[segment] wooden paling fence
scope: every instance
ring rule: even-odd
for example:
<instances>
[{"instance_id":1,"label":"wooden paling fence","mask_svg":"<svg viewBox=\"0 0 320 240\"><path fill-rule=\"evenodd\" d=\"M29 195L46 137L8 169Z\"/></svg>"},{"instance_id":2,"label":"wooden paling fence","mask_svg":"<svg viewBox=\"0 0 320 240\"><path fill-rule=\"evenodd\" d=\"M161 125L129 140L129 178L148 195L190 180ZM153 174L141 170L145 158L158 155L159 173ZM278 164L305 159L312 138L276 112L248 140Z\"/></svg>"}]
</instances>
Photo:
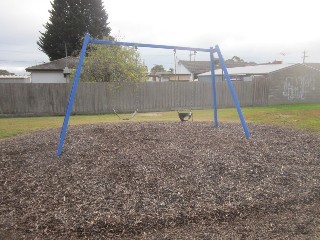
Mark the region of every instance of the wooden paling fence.
<instances>
[{"instance_id":1,"label":"wooden paling fence","mask_svg":"<svg viewBox=\"0 0 320 240\"><path fill-rule=\"evenodd\" d=\"M150 111L162 111L182 109L204 109L212 107L212 102L211 83L205 82L145 82L136 84L128 83L119 84L107 83L80 83L78 87L75 101L73 109L73 113L78 114L93 114L110 113L115 109L119 112L130 112L137 109L141 112ZM71 84L34 84L4 83L0 85L0 115L64 115L66 108L71 87ZM241 106L268 105L268 85L266 79L249 82L233 82ZM217 99L218 107L230 107L234 106L229 89L226 82L217 82Z\"/></svg>"}]
</instances>

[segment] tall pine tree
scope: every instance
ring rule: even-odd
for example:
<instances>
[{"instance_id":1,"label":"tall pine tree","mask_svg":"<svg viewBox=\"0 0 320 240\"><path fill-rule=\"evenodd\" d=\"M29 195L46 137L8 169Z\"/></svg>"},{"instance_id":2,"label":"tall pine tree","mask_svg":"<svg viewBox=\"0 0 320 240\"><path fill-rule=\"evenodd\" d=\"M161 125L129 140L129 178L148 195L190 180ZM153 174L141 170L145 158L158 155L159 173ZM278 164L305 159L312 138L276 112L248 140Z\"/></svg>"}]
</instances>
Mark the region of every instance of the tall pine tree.
<instances>
[{"instance_id":1,"label":"tall pine tree","mask_svg":"<svg viewBox=\"0 0 320 240\"><path fill-rule=\"evenodd\" d=\"M45 32L40 32L41 35L37 43L41 50L48 56L51 61L65 57L65 46L67 46L68 53L76 56L81 49L83 38L86 32L89 32L92 37L97 38L102 38L105 36L109 36L111 30L108 26L108 17L101 0L54 0L50 3L53 9L49 10L50 15L49 20L44 26L45 28Z\"/></svg>"}]
</instances>

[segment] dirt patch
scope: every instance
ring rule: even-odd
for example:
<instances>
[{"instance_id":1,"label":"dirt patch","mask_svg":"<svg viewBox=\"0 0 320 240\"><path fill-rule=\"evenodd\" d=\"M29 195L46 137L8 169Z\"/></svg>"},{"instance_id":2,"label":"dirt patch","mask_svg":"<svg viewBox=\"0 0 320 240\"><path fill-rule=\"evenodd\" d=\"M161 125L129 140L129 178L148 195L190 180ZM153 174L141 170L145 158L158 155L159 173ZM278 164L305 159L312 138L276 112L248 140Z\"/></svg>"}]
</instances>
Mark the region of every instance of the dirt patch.
<instances>
[{"instance_id":1,"label":"dirt patch","mask_svg":"<svg viewBox=\"0 0 320 240\"><path fill-rule=\"evenodd\" d=\"M249 125L252 138L246 139L239 124L221 124L216 130L211 123L188 122L184 123L131 123L90 125L69 127L62 157L55 156L59 133L57 129L0 141L0 239L82 239L218 239L308 239L320 236L320 136L302 131L261 125Z\"/></svg>"},{"instance_id":2,"label":"dirt patch","mask_svg":"<svg viewBox=\"0 0 320 240\"><path fill-rule=\"evenodd\" d=\"M159 113L138 113L138 116L145 117L154 117L161 116L161 114Z\"/></svg>"}]
</instances>

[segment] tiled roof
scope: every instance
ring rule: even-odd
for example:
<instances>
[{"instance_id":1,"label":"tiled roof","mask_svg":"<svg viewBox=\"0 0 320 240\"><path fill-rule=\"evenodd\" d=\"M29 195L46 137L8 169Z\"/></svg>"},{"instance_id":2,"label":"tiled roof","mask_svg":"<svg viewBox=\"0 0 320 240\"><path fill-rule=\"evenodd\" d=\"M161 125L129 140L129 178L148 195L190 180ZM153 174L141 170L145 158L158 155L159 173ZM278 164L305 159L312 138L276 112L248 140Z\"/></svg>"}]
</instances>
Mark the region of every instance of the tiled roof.
<instances>
[{"instance_id":1,"label":"tiled roof","mask_svg":"<svg viewBox=\"0 0 320 240\"><path fill-rule=\"evenodd\" d=\"M180 60L179 62L187 68L189 72L197 74L199 74L207 72L211 70L210 65L210 61L184 61ZM245 62L230 62L226 61L225 63L228 69L229 68L240 67L247 66L251 66L256 65L256 63L250 62L251 63ZM214 60L215 64L215 69L221 69L220 62L219 64L219 59L216 59Z\"/></svg>"},{"instance_id":2,"label":"tiled roof","mask_svg":"<svg viewBox=\"0 0 320 240\"><path fill-rule=\"evenodd\" d=\"M243 67L250 66L252 66L259 65L253 62L230 62L226 61L225 63L227 68ZM221 69L221 67L220 62L216 67L216 69Z\"/></svg>"},{"instance_id":3,"label":"tiled roof","mask_svg":"<svg viewBox=\"0 0 320 240\"><path fill-rule=\"evenodd\" d=\"M31 71L42 71L40 70L55 71L60 70L62 71L67 65L69 69L75 69L77 65L78 61L78 57L72 57L71 56L64 58L60 59L50 62L34 66L26 68L26 71L30 72Z\"/></svg>"},{"instance_id":4,"label":"tiled roof","mask_svg":"<svg viewBox=\"0 0 320 240\"><path fill-rule=\"evenodd\" d=\"M210 71L210 61L184 61L180 60L179 63L181 63L189 72L197 74L202 73L209 71Z\"/></svg>"},{"instance_id":5,"label":"tiled roof","mask_svg":"<svg viewBox=\"0 0 320 240\"><path fill-rule=\"evenodd\" d=\"M179 76L177 75L182 76L190 76L190 74L186 74L176 73L177 74L170 72L157 72L153 75L156 76L177 76L175 75Z\"/></svg>"},{"instance_id":6,"label":"tiled roof","mask_svg":"<svg viewBox=\"0 0 320 240\"><path fill-rule=\"evenodd\" d=\"M0 68L0 75L3 75L1 76L6 75L14 75L14 74L9 72L6 70L1 70Z\"/></svg>"},{"instance_id":7,"label":"tiled roof","mask_svg":"<svg viewBox=\"0 0 320 240\"><path fill-rule=\"evenodd\" d=\"M264 64L266 65L261 65L249 66L239 67L229 68L227 69L230 76L231 75L235 75L254 74L266 74L277 71L281 69L283 69L297 64ZM200 75L201 76L206 76L211 75L211 72L209 71ZM215 73L216 75L220 75L222 74L221 70L216 70Z\"/></svg>"},{"instance_id":8,"label":"tiled roof","mask_svg":"<svg viewBox=\"0 0 320 240\"><path fill-rule=\"evenodd\" d=\"M309 67L313 68L320 71L320 63L305 63L303 64Z\"/></svg>"}]
</instances>

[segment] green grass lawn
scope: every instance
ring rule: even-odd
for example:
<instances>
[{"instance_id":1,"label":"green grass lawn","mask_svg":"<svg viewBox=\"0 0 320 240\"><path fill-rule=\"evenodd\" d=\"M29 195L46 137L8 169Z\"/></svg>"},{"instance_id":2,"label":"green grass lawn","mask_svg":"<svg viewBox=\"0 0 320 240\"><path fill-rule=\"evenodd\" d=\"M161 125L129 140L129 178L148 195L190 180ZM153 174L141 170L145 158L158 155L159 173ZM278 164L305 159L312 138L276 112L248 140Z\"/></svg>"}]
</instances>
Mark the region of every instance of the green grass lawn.
<instances>
[{"instance_id":1,"label":"green grass lawn","mask_svg":"<svg viewBox=\"0 0 320 240\"><path fill-rule=\"evenodd\" d=\"M320 104L295 104L291 105L285 105L262 107L247 107L242 109L247 122L262 123L280 125L303 129L316 132L320 132ZM63 122L63 117L26 117L24 118L0 118L0 138L9 137L44 129L55 128L60 128ZM89 115L71 116L69 125L90 124L106 122L121 122L115 114L105 114L103 115ZM172 111L168 112L138 113L136 117L131 121L135 122L150 121L179 121L176 111ZM224 109L218 109L218 121L239 122L237 112L235 108L226 108ZM213 112L211 108L206 110L193 110L194 117L193 121L213 121ZM123 116L128 116L131 114L120 115Z\"/></svg>"}]
</instances>

